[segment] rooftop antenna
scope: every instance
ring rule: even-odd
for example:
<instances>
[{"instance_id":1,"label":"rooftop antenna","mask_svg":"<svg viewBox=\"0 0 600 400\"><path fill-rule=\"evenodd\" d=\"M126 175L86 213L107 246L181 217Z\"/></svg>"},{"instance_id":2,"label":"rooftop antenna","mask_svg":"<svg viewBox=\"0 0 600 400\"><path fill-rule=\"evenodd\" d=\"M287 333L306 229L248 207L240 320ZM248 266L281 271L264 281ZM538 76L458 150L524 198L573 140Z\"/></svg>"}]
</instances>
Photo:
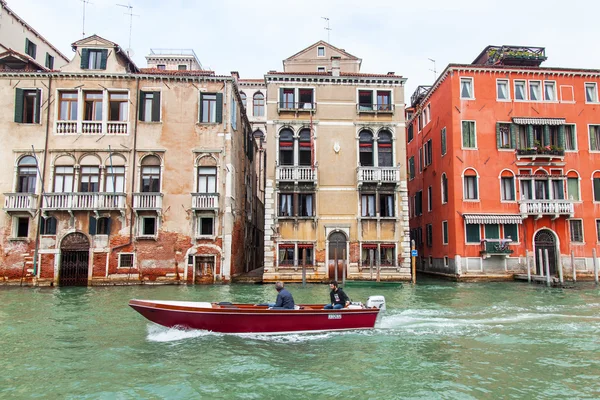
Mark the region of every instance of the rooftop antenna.
<instances>
[{"instance_id":1,"label":"rooftop antenna","mask_svg":"<svg viewBox=\"0 0 600 400\"><path fill-rule=\"evenodd\" d=\"M131 16L130 17L129 42L128 47L126 51L127 52L127 56L131 56L132 51L131 47L132 27L132 22L133 16L139 17L139 15L133 14L133 6L131 6L128 2L128 5L116 4L118 6L123 7L128 9L129 11L123 14Z\"/></svg>"},{"instance_id":2,"label":"rooftop antenna","mask_svg":"<svg viewBox=\"0 0 600 400\"><path fill-rule=\"evenodd\" d=\"M330 19L327 17L320 17L323 19L327 21L327 25L324 29L328 31L327 33L328 37L327 43L328 42L329 44L330 40L330 32L332 29L331 30L329 23L330 25Z\"/></svg>"},{"instance_id":3,"label":"rooftop antenna","mask_svg":"<svg viewBox=\"0 0 600 400\"><path fill-rule=\"evenodd\" d=\"M427 59L433 63L433 69L428 69L434 73L434 83L437 78L436 61L433 59L429 58Z\"/></svg>"},{"instance_id":4,"label":"rooftop antenna","mask_svg":"<svg viewBox=\"0 0 600 400\"><path fill-rule=\"evenodd\" d=\"M82 31L82 37L85 37L85 12L86 4L92 4L90 0L80 0L83 4L83 12Z\"/></svg>"}]
</instances>

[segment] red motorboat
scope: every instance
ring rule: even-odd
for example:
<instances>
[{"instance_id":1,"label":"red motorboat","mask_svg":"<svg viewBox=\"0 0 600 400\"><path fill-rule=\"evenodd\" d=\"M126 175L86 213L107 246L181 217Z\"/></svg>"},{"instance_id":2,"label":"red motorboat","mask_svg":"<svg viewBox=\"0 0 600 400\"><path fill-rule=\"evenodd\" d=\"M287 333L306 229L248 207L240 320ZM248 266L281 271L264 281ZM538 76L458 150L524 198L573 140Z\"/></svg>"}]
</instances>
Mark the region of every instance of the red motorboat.
<instances>
[{"instance_id":1,"label":"red motorboat","mask_svg":"<svg viewBox=\"0 0 600 400\"><path fill-rule=\"evenodd\" d=\"M167 327L178 327L186 329L197 329L223 333L293 333L366 329L373 329L381 311L385 310L385 299L381 296L370 296L366 306L356 302L346 308L334 310L324 310L322 305L298 305L294 310L280 309L270 309L267 305L173 301L131 299L128 305L151 321Z\"/></svg>"}]
</instances>

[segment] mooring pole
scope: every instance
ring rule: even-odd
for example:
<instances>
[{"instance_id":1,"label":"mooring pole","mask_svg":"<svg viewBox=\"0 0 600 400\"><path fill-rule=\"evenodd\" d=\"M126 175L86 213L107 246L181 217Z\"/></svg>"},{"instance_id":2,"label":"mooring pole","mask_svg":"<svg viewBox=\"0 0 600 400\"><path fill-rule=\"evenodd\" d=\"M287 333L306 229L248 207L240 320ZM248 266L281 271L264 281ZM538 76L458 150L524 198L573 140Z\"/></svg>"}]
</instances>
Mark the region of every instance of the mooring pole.
<instances>
[{"instance_id":1,"label":"mooring pole","mask_svg":"<svg viewBox=\"0 0 600 400\"><path fill-rule=\"evenodd\" d=\"M377 267L376 274L376 281L379 282L380 282L380 275L381 257L380 252L377 252L376 258L377 256L376 265L376 269Z\"/></svg>"},{"instance_id":2,"label":"mooring pole","mask_svg":"<svg viewBox=\"0 0 600 400\"><path fill-rule=\"evenodd\" d=\"M539 258L536 260L535 261L536 271L540 276L544 276L544 270L543 257L543 253L541 249L538 249Z\"/></svg>"},{"instance_id":3,"label":"mooring pole","mask_svg":"<svg viewBox=\"0 0 600 400\"><path fill-rule=\"evenodd\" d=\"M343 287L345 287L346 279L346 258L345 249L343 249L342 252L342 274L342 283Z\"/></svg>"},{"instance_id":4,"label":"mooring pole","mask_svg":"<svg viewBox=\"0 0 600 400\"><path fill-rule=\"evenodd\" d=\"M528 283L531 283L531 261L529 256L529 252L530 251L526 250L526 254L527 272L527 277Z\"/></svg>"},{"instance_id":5,"label":"mooring pole","mask_svg":"<svg viewBox=\"0 0 600 400\"><path fill-rule=\"evenodd\" d=\"M411 240L411 279L413 284L417 283L416 282L416 257L412 256L412 250L415 250L415 239Z\"/></svg>"},{"instance_id":6,"label":"mooring pole","mask_svg":"<svg viewBox=\"0 0 600 400\"><path fill-rule=\"evenodd\" d=\"M372 282L373 278L373 261L374 253L373 249L371 249L369 250L369 254L370 274L370 279Z\"/></svg>"},{"instance_id":7,"label":"mooring pole","mask_svg":"<svg viewBox=\"0 0 600 400\"><path fill-rule=\"evenodd\" d=\"M561 285L564 283L563 274L563 270L562 263L559 257L558 269L559 267L558 273L559 271L559 281Z\"/></svg>"},{"instance_id":8,"label":"mooring pole","mask_svg":"<svg viewBox=\"0 0 600 400\"><path fill-rule=\"evenodd\" d=\"M594 280L596 285L600 284L599 283L598 264L596 250L594 247L592 250L593 263L594 271Z\"/></svg>"},{"instance_id":9,"label":"mooring pole","mask_svg":"<svg viewBox=\"0 0 600 400\"><path fill-rule=\"evenodd\" d=\"M337 252L337 248L336 246L334 249L334 266L335 264L334 273L334 279L337 283L338 279L338 263ZM337 246L337 244L335 245Z\"/></svg>"},{"instance_id":10,"label":"mooring pole","mask_svg":"<svg viewBox=\"0 0 600 400\"><path fill-rule=\"evenodd\" d=\"M576 277L576 268L575 264L574 251L571 251L571 260L572 274L573 282L575 283L577 278Z\"/></svg>"},{"instance_id":11,"label":"mooring pole","mask_svg":"<svg viewBox=\"0 0 600 400\"><path fill-rule=\"evenodd\" d=\"M550 279L549 262L548 249L544 249L545 262L546 274L546 280L547 286L550 286L551 284Z\"/></svg>"},{"instance_id":12,"label":"mooring pole","mask_svg":"<svg viewBox=\"0 0 600 400\"><path fill-rule=\"evenodd\" d=\"M306 248L302 248L302 283L303 287L306 287Z\"/></svg>"}]
</instances>

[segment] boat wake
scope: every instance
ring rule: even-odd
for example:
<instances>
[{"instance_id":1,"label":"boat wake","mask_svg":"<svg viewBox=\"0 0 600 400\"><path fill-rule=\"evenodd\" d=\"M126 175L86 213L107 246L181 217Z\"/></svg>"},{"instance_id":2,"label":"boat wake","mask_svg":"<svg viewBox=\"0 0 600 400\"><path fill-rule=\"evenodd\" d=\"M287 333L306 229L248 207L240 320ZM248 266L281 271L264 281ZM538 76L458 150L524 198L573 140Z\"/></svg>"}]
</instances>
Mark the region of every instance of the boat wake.
<instances>
[{"instance_id":1,"label":"boat wake","mask_svg":"<svg viewBox=\"0 0 600 400\"><path fill-rule=\"evenodd\" d=\"M152 342L171 342L206 336L220 336L223 334L202 330L192 330L180 328L169 328L154 324L149 324L147 328L147 339Z\"/></svg>"}]
</instances>

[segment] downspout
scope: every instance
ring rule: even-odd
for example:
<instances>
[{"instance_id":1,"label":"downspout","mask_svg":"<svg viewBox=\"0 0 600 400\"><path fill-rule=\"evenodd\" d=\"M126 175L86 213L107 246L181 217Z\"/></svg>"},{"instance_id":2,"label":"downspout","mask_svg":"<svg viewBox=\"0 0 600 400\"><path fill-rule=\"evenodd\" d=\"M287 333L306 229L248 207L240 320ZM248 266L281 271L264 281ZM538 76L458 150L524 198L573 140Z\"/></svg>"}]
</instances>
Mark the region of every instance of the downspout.
<instances>
[{"instance_id":1,"label":"downspout","mask_svg":"<svg viewBox=\"0 0 600 400\"><path fill-rule=\"evenodd\" d=\"M52 79L52 75L49 76L48 93L48 104L47 113L46 128L44 150L44 154L43 158L44 162L41 179L41 189L39 198L37 204L37 209L39 213L36 231L33 264L33 273L34 277L37 276L38 268L38 256L40 237L41 223L42 219L41 212L42 201L43 197L46 167L50 126L50 107L51 101Z\"/></svg>"}]
</instances>

